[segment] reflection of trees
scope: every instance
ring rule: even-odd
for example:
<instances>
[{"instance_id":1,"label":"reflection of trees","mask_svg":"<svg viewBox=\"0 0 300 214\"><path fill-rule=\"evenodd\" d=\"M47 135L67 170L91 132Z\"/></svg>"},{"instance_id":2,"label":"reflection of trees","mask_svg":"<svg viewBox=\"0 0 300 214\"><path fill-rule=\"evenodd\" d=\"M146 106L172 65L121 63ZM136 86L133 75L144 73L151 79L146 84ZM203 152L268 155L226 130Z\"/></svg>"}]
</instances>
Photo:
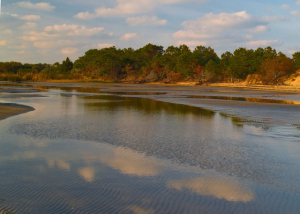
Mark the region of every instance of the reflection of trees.
<instances>
[{"instance_id":1,"label":"reflection of trees","mask_svg":"<svg viewBox=\"0 0 300 214\"><path fill-rule=\"evenodd\" d=\"M197 107L180 104L177 104L159 101L154 100L146 98L127 97L109 96L96 96L94 97L87 97L84 99L97 99L109 101L113 101L111 102L88 102L84 104L87 108L93 108L98 110L115 111L122 109L132 110L132 109L145 112L146 113L159 113L163 112L169 114L173 114L182 115L191 114L196 116L209 117L213 117L215 114L215 112ZM122 102L113 102L114 101L124 101Z\"/></svg>"},{"instance_id":2,"label":"reflection of trees","mask_svg":"<svg viewBox=\"0 0 300 214\"><path fill-rule=\"evenodd\" d=\"M266 103L284 104L300 104L300 102L292 101L280 100L270 99L266 99L250 97L236 97L218 96L190 96L187 98L202 99L209 99L224 100L241 101L255 102Z\"/></svg>"}]
</instances>

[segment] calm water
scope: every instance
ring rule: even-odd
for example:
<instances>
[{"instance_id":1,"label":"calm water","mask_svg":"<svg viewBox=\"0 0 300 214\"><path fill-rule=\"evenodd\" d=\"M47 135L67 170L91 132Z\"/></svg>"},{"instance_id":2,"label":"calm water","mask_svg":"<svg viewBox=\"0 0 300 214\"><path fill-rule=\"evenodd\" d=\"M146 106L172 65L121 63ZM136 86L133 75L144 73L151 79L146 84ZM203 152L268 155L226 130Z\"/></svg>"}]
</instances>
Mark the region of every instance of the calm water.
<instances>
[{"instance_id":1,"label":"calm water","mask_svg":"<svg viewBox=\"0 0 300 214\"><path fill-rule=\"evenodd\" d=\"M267 125L188 105L170 103L171 98L178 101L178 95L164 91L131 93L99 93L101 88L43 87L38 90L27 87L21 92L22 87L14 90L4 89L0 95L0 102L23 104L34 107L35 111L13 117L0 121L0 213L131 213L135 214L170 213L271 213L299 213L300 207L300 124L280 125ZM267 104L278 106L286 105L282 102Z\"/></svg>"}]
</instances>

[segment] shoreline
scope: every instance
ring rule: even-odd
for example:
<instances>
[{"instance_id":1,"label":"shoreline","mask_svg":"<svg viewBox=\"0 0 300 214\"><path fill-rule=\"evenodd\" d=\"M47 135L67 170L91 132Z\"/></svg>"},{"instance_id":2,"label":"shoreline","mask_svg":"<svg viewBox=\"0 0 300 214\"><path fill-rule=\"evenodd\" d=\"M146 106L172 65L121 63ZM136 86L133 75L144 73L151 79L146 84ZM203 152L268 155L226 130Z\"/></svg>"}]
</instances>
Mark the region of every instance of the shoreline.
<instances>
[{"instance_id":1,"label":"shoreline","mask_svg":"<svg viewBox=\"0 0 300 214\"><path fill-rule=\"evenodd\" d=\"M0 103L0 121L8 118L14 116L25 113L32 111L36 110L35 109L31 107L23 105L8 103Z\"/></svg>"},{"instance_id":2,"label":"shoreline","mask_svg":"<svg viewBox=\"0 0 300 214\"><path fill-rule=\"evenodd\" d=\"M283 92L296 93L300 93L300 86L282 85L278 86L274 85L269 85L251 84L247 84L243 82L239 83L210 83L201 85L197 85L197 82L191 81L182 82L170 83L155 82L145 83L136 83L128 81L115 81L117 82L102 80L98 79L98 80L52 80L37 82L34 83L56 83L60 84L67 83L93 83L106 84L104 83L111 84L128 84L147 85L168 86L173 87L171 86L194 87L218 87L223 88L242 89L246 90L265 91ZM19 83L27 83L26 81L22 81ZM27 81L31 83L33 82L31 81Z\"/></svg>"}]
</instances>

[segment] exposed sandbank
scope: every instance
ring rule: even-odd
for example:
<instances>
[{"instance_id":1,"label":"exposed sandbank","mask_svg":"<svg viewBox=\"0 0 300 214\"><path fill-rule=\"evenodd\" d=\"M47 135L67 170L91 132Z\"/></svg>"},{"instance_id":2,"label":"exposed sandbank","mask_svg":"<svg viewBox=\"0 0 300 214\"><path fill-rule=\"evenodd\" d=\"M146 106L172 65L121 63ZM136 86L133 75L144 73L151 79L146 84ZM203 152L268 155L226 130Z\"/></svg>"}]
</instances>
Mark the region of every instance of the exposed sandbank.
<instances>
[{"instance_id":1,"label":"exposed sandbank","mask_svg":"<svg viewBox=\"0 0 300 214\"><path fill-rule=\"evenodd\" d=\"M14 104L6 103L0 103L0 120L6 119L6 118L20 114L26 113L34 110L34 108L27 106Z\"/></svg>"}]
</instances>

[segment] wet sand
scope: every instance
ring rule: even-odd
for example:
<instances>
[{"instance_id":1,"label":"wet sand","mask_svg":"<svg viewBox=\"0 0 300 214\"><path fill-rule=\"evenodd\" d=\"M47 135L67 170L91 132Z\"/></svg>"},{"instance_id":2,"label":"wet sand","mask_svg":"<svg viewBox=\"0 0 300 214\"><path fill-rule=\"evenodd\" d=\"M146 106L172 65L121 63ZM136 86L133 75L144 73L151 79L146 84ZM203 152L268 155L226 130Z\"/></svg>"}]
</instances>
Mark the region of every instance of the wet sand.
<instances>
[{"instance_id":1,"label":"wet sand","mask_svg":"<svg viewBox=\"0 0 300 214\"><path fill-rule=\"evenodd\" d=\"M34 108L27 106L14 104L6 103L0 103L0 120L6 119L6 118L17 115L29 112L34 110Z\"/></svg>"}]
</instances>

